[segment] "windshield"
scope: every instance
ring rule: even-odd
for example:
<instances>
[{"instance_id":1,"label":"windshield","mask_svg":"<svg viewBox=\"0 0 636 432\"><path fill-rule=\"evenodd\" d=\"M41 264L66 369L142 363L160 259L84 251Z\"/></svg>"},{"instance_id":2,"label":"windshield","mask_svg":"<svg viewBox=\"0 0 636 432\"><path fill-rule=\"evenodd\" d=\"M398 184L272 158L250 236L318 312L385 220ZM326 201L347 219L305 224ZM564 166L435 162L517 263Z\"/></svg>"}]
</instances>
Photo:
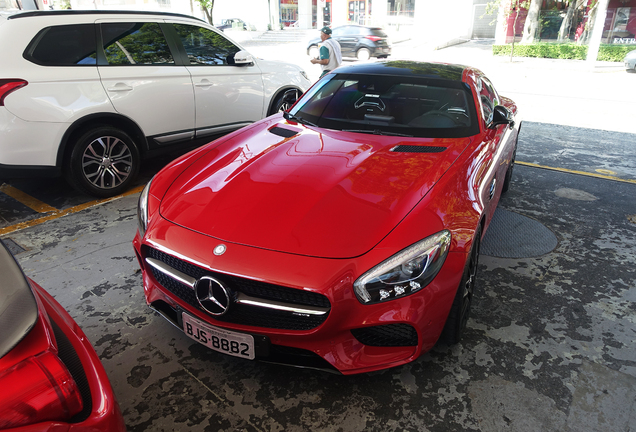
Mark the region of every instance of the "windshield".
<instances>
[{"instance_id":1,"label":"windshield","mask_svg":"<svg viewBox=\"0 0 636 432\"><path fill-rule=\"evenodd\" d=\"M349 131L420 137L445 137L454 138L471 136L480 133L473 98L468 86L461 82L403 76L340 74L325 77L292 108L291 115L322 128Z\"/></svg>"}]
</instances>

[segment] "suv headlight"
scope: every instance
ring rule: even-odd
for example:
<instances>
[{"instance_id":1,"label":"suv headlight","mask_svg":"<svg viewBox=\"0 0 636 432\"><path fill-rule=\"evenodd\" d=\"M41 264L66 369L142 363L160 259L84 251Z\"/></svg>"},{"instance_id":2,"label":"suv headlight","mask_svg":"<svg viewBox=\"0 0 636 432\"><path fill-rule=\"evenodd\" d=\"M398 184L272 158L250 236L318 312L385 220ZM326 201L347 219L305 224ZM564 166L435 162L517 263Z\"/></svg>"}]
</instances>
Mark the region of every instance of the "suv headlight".
<instances>
[{"instance_id":1,"label":"suv headlight","mask_svg":"<svg viewBox=\"0 0 636 432\"><path fill-rule=\"evenodd\" d=\"M145 236L145 232L148 224L148 201L149 191L152 180L147 183L147 184L141 193L139 198L137 211L138 227L141 237Z\"/></svg>"},{"instance_id":2,"label":"suv headlight","mask_svg":"<svg viewBox=\"0 0 636 432\"><path fill-rule=\"evenodd\" d=\"M401 251L363 274L354 284L354 290L359 301L364 304L370 304L388 301L415 293L423 288L431 282L440 270L445 260L450 246L451 236L450 231L444 230L418 242Z\"/></svg>"}]
</instances>

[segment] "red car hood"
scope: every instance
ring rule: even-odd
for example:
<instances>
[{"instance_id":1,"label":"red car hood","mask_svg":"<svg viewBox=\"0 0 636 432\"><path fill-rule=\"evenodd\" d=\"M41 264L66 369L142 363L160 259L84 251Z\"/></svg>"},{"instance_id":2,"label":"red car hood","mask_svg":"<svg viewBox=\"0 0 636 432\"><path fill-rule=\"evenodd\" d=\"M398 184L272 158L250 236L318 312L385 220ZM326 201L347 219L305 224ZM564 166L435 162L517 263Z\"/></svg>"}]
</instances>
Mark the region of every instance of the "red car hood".
<instances>
[{"instance_id":1,"label":"red car hood","mask_svg":"<svg viewBox=\"0 0 636 432\"><path fill-rule=\"evenodd\" d=\"M322 134L300 125L267 119L219 144L182 171L166 193L160 207L161 215L171 222L224 242L235 243L282 252L327 258L347 258L361 255L368 251L390 232L422 198L447 170L469 142L471 138L449 139L419 139L328 131Z\"/></svg>"}]
</instances>

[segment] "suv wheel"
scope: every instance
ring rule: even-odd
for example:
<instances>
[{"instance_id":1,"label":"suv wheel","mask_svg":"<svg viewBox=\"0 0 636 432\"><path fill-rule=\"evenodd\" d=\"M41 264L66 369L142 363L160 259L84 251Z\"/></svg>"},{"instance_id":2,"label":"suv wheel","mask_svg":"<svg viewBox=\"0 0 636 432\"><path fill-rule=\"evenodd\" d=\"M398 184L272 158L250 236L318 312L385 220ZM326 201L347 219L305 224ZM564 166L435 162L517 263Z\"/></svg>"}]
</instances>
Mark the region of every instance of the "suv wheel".
<instances>
[{"instance_id":1,"label":"suv wheel","mask_svg":"<svg viewBox=\"0 0 636 432\"><path fill-rule=\"evenodd\" d=\"M285 111L289 110L299 97L299 91L295 89L291 89L286 91L277 98L268 115L271 115L276 113Z\"/></svg>"},{"instance_id":2,"label":"suv wheel","mask_svg":"<svg viewBox=\"0 0 636 432\"><path fill-rule=\"evenodd\" d=\"M357 51L356 56L358 60L367 60L369 59L371 54L369 49L365 48L361 48Z\"/></svg>"},{"instance_id":3,"label":"suv wheel","mask_svg":"<svg viewBox=\"0 0 636 432\"><path fill-rule=\"evenodd\" d=\"M67 172L67 178L73 187L81 191L97 197L105 198L117 195L125 191L131 184L138 173L140 162L139 152L133 140L124 132L118 129L110 127L101 127L85 133L77 140L73 148Z\"/></svg>"}]
</instances>

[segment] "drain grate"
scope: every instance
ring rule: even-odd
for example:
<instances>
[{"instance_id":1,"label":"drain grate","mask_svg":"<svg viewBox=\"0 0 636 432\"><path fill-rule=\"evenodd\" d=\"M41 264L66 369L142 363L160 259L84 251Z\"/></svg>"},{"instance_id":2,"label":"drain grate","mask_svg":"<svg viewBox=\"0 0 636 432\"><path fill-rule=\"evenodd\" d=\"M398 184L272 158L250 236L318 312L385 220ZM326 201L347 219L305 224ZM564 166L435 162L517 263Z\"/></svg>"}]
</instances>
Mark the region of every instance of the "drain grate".
<instances>
[{"instance_id":1,"label":"drain grate","mask_svg":"<svg viewBox=\"0 0 636 432\"><path fill-rule=\"evenodd\" d=\"M528 258L540 256L548 253L556 248L558 241L554 233L538 221L510 211L497 209L481 245L480 254L503 258Z\"/></svg>"},{"instance_id":2,"label":"drain grate","mask_svg":"<svg viewBox=\"0 0 636 432\"><path fill-rule=\"evenodd\" d=\"M4 238L6 239L0 239L13 255L16 255L26 251L26 249L22 247L17 243L13 240L9 238Z\"/></svg>"}]
</instances>

